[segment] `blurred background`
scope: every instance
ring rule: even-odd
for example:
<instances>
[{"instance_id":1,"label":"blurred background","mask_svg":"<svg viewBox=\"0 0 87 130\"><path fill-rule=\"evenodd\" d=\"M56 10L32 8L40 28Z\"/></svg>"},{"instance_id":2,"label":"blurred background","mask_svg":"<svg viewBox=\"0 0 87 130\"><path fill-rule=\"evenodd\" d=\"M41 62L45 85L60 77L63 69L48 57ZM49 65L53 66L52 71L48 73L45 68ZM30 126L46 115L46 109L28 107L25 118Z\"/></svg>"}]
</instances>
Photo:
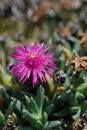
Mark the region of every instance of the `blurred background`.
<instances>
[{"instance_id":1,"label":"blurred background","mask_svg":"<svg viewBox=\"0 0 87 130\"><path fill-rule=\"evenodd\" d=\"M53 46L53 50L59 44L63 45L67 42L69 42L72 47L74 43L75 45L75 41L78 37L79 33L85 32L87 27L87 0L71 0L73 1L67 0L0 0L0 63L5 67L10 61L9 57L8 59L11 50L10 50L15 44L24 43L24 41L29 41L33 39L36 42L43 42L48 43L48 45L52 44Z\"/></svg>"},{"instance_id":2,"label":"blurred background","mask_svg":"<svg viewBox=\"0 0 87 130\"><path fill-rule=\"evenodd\" d=\"M53 35L53 34L55 31L60 34L64 36L68 36L72 34L70 33L75 33L75 31L80 31L82 28L83 32L86 28L87 21L86 16L87 18L87 0L71 0L73 1L67 0L0 0L0 35L4 35L4 39L5 41L7 37L11 37L9 38L19 41L26 37L27 39L32 38L33 38L36 40L47 40L49 37L49 35ZM0 42L3 38L0 37Z\"/></svg>"}]
</instances>

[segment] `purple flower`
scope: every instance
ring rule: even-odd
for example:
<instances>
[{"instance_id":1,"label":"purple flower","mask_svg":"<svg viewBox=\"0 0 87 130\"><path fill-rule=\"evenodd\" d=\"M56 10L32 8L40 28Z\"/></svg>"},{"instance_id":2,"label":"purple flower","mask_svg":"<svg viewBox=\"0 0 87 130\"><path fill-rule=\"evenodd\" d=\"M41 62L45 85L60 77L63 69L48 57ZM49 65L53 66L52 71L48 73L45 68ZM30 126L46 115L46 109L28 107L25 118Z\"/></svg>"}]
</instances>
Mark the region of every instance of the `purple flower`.
<instances>
[{"instance_id":1,"label":"purple flower","mask_svg":"<svg viewBox=\"0 0 87 130\"><path fill-rule=\"evenodd\" d=\"M34 87L37 83L38 85L39 78L42 83L46 82L45 79L45 75L43 74L48 74L51 78L53 73L53 72L58 69L54 63L54 61L56 61L55 57L54 59L53 57L52 59L53 53L46 53L46 54L44 53L52 47L44 48L43 45L44 47L44 43L39 44L41 45L36 44L28 46L28 44L24 44L26 45L24 47L20 46L22 47L15 47L14 54L13 52L10 56L18 61L16 62L15 63L11 65L11 73L12 75L16 75L18 80L22 82L22 83L26 82L26 81L30 76L31 74L32 78L32 83Z\"/></svg>"}]
</instances>

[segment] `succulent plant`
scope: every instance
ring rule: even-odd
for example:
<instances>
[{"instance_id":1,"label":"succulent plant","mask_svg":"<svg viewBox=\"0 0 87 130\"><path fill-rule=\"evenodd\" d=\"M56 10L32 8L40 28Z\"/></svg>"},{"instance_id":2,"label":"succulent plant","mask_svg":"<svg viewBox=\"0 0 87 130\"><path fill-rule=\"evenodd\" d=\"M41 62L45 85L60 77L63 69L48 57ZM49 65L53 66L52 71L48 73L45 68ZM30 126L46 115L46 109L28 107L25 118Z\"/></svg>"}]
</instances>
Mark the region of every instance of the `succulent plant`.
<instances>
[{"instance_id":1,"label":"succulent plant","mask_svg":"<svg viewBox=\"0 0 87 130\"><path fill-rule=\"evenodd\" d=\"M53 121L49 120L49 116L50 116L53 110L55 105L53 103L49 103L48 100L48 99L44 94L45 92L43 87L41 85L38 89L37 95L34 97L29 97L26 95L24 95L25 104L24 104L20 101L14 98L12 98L13 104L14 102L14 108L15 106L18 110L21 116L21 118L25 120L28 124L28 127L29 125L31 129L32 129L42 130L40 129L45 130L52 128L55 128L57 125L57 127L61 125L61 122L58 120ZM23 109L20 108L22 107Z\"/></svg>"},{"instance_id":2,"label":"succulent plant","mask_svg":"<svg viewBox=\"0 0 87 130\"><path fill-rule=\"evenodd\" d=\"M87 129L87 92L87 37L87 22L86 18L87 10L87 0L72 0L74 1L66 0L51 0L53 1L45 0L44 1L38 0L6 0L1 0L0 3L0 130L4 129L25 130L74 130L82 129L85 130ZM34 42L39 44L35 45L30 54L30 48L24 46L25 41L28 41L30 47L32 42L32 38ZM50 47L48 46L52 46L51 50L54 54L48 56L47 53L49 53L49 48L46 54L42 53L46 50L43 50ZM17 50L14 54L12 49L15 45ZM53 59L57 59L59 61L52 63ZM24 59L23 60L24 56L26 64L22 64ZM13 59L9 56L13 53ZM19 59L15 62L14 57ZM37 66L38 70L34 70ZM30 63L29 58L30 58L32 63ZM56 70L57 67L60 70ZM42 45L44 41L44 46ZM37 50L39 46L39 51ZM18 65L20 61L20 66ZM14 77L11 75L13 73ZM46 55L46 57L42 58ZM32 67L34 71L32 71Z\"/></svg>"}]
</instances>

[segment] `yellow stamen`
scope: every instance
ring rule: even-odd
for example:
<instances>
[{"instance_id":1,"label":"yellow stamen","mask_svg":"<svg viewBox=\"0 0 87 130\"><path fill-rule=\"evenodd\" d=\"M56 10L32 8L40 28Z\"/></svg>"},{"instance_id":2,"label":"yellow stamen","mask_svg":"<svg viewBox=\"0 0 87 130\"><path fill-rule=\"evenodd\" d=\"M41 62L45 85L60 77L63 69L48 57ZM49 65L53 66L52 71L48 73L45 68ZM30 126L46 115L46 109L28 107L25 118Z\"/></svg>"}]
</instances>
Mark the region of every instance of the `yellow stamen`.
<instances>
[{"instance_id":1,"label":"yellow stamen","mask_svg":"<svg viewBox=\"0 0 87 130\"><path fill-rule=\"evenodd\" d=\"M36 56L33 52L31 55L31 58L33 58L33 60Z\"/></svg>"}]
</instances>

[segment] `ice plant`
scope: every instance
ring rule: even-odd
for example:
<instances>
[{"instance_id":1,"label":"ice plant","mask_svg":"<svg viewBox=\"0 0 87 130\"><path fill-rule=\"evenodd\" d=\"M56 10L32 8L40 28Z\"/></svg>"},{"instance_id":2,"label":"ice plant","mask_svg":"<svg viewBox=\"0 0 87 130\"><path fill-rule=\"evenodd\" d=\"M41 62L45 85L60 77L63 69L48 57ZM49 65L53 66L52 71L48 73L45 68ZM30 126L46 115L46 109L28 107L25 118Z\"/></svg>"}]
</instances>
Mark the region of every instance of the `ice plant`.
<instances>
[{"instance_id":1,"label":"ice plant","mask_svg":"<svg viewBox=\"0 0 87 130\"><path fill-rule=\"evenodd\" d=\"M57 60L54 58L53 59L53 54L52 52L48 53L45 54L46 51L50 49L50 47L46 48L44 48L44 43L39 44L41 45L36 44L28 46L28 44L25 44L25 46L17 47L14 48L14 53L10 54L12 55L10 56L18 61L13 64L12 64L10 68L11 70L12 75L16 75L18 80L22 82L23 83L27 81L27 80L30 76L31 74L32 78L32 84L34 87L37 83L38 85L39 79L43 84L46 81L45 78L44 74L46 73L47 74L51 77L52 77L54 71L58 69L55 64L55 63L53 62Z\"/></svg>"}]
</instances>

